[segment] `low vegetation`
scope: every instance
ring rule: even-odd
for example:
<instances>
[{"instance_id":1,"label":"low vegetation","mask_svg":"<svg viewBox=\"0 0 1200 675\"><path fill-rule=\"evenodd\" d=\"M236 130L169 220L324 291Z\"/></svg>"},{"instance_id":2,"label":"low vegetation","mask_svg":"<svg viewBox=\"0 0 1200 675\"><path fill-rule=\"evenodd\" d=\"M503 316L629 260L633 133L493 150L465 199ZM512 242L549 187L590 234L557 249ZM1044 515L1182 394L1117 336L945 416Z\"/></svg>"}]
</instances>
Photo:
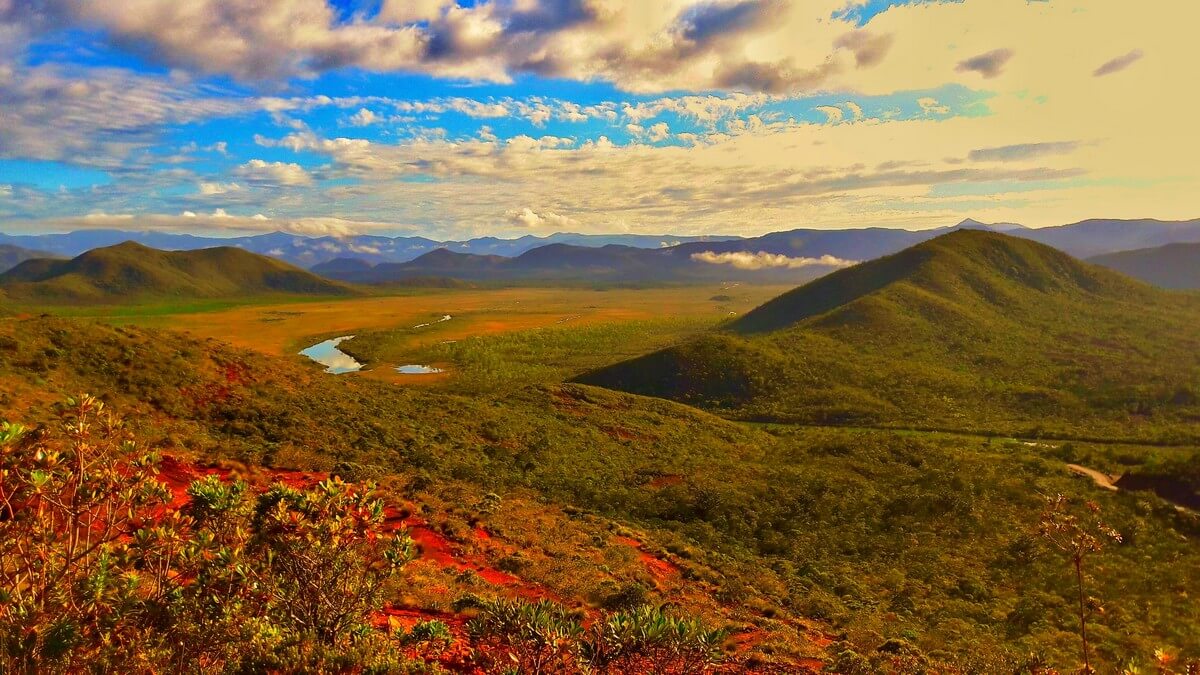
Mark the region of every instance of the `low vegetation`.
<instances>
[{"instance_id":1,"label":"low vegetation","mask_svg":"<svg viewBox=\"0 0 1200 675\"><path fill-rule=\"evenodd\" d=\"M1011 435L1191 443L1200 440L1195 423L1200 414L1200 297L1157 290L1035 243L990 232L959 231L919 245L898 254L843 270L783 295L740 318L725 330L585 375L579 381L642 394L671 398L744 420L958 430Z\"/></svg>"},{"instance_id":2,"label":"low vegetation","mask_svg":"<svg viewBox=\"0 0 1200 675\"><path fill-rule=\"evenodd\" d=\"M108 398L137 412L137 431L153 447L184 447L191 452L253 463L331 469L339 461L403 476L404 489L424 499L455 499L470 518L493 518L470 506L491 492L506 501L525 492L586 518L614 519L643 529L681 566L679 583L703 584L710 596L781 638L755 657L768 660L806 650L784 627L802 617L818 620L840 641L832 652L883 658L885 646L902 639L925 658L975 672L1018 666L1033 652L1050 663L1071 664L1079 658L1067 636L1077 633L1076 589L1060 558L1037 544L1043 493L1095 500L1125 541L1095 556L1091 574L1102 587L1107 612L1088 623L1094 659L1107 668L1164 646L1195 653L1200 618L1188 591L1200 583L1196 520L1145 493L1107 493L1065 471L1061 457L1110 457L1104 445L1019 442L968 436L774 426L754 429L667 402L575 385L508 387L495 396L443 393L322 375L314 369L168 333L49 318L8 321L0 330L0 370L6 407L38 420L50 408L41 391L86 388L113 392ZM601 591L603 577L582 549L571 582L598 602L618 590ZM499 521L525 539L527 551L550 545L537 530L517 521Z\"/></svg>"}]
</instances>

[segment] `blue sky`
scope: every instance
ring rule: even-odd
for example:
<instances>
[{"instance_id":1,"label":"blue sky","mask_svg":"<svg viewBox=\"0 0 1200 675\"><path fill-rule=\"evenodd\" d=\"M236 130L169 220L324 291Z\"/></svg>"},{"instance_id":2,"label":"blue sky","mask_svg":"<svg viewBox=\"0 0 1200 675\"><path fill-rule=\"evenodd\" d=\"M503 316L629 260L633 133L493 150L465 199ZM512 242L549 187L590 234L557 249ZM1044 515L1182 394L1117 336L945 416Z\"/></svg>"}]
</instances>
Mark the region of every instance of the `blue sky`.
<instances>
[{"instance_id":1,"label":"blue sky","mask_svg":"<svg viewBox=\"0 0 1200 675\"><path fill-rule=\"evenodd\" d=\"M665 233L750 233L790 227L940 227L967 216L1048 224L1090 215L1178 215L1190 208L1180 192L1195 172L1174 162L1157 172L1133 171L1130 154L1167 151L1157 136L1141 143L1124 100L1158 93L1154 59L1119 11L1110 16L1083 2L921 2L894 0L665 0L660 6L621 0L419 1L283 0L277 3L204 0L83 0L40 15L22 3L0 17L0 30L19 39L0 55L0 87L10 123L0 129L0 231L31 232L99 227L238 233L277 229L313 234L363 232L449 237L572 230ZM1079 30L1070 46L1047 44L1046 33ZM1177 48L1166 28L1156 50Z\"/></svg>"}]
</instances>

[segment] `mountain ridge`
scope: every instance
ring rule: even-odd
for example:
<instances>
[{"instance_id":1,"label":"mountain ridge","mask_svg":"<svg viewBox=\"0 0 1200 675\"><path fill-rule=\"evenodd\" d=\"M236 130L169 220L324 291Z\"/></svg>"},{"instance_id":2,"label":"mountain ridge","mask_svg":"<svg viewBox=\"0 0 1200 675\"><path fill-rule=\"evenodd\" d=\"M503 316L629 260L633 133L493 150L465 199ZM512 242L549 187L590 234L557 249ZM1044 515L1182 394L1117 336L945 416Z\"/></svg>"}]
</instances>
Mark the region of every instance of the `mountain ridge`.
<instances>
[{"instance_id":1,"label":"mountain ridge","mask_svg":"<svg viewBox=\"0 0 1200 675\"><path fill-rule=\"evenodd\" d=\"M970 418L981 432L1029 433L1045 420L1063 420L1088 433L1100 428L1115 435L1129 429L1131 410L1165 420L1200 414L1200 410L1171 402L1196 400L1188 392L1200 391L1200 339L1193 327L1200 324L1200 298L1160 290L1100 267L1086 264L1050 247L1006 234L962 229L890 256L844 269L783 294L717 330L679 345L578 376L577 382L679 401L738 419L786 422L953 427Z\"/></svg>"},{"instance_id":2,"label":"mountain ridge","mask_svg":"<svg viewBox=\"0 0 1200 675\"><path fill-rule=\"evenodd\" d=\"M221 247L188 251L161 251L130 241L108 247L94 249L68 260L38 258L25 261L0 276L0 289L12 300L55 302L102 301L119 302L149 298L181 297L192 298L223 298L265 294L348 295L358 292L341 283L324 279L287 263L232 247Z\"/></svg>"}]
</instances>

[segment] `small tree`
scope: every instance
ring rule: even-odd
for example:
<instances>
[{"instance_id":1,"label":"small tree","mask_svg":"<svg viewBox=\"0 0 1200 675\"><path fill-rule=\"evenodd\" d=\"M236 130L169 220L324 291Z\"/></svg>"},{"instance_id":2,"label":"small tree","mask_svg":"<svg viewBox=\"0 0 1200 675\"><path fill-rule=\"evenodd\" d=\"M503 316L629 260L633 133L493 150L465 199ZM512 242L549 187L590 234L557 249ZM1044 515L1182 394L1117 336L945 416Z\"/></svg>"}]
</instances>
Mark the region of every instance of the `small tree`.
<instances>
[{"instance_id":1,"label":"small tree","mask_svg":"<svg viewBox=\"0 0 1200 675\"><path fill-rule=\"evenodd\" d=\"M154 455L138 455L119 418L106 412L103 402L87 395L66 400L57 433L5 423L0 427L0 637L3 641L0 671L36 671L52 665L69 671L98 658L134 658L131 649L144 653L151 648L142 622L153 607L145 601L163 598L169 585L168 568L135 569L128 564L133 536L147 516L167 503L170 492L153 478ZM163 523L163 531L180 523Z\"/></svg>"},{"instance_id":2,"label":"small tree","mask_svg":"<svg viewBox=\"0 0 1200 675\"><path fill-rule=\"evenodd\" d=\"M1091 666L1087 629L1087 619L1096 603L1094 598L1087 598L1084 588L1085 562L1087 557L1102 550L1108 541L1121 542L1122 538L1118 531L1101 521L1099 505L1091 501L1086 502L1084 515L1077 515L1070 510L1070 499L1060 494L1049 499L1040 520L1040 534L1049 544L1069 557L1075 574L1078 598L1078 611L1084 672L1095 672Z\"/></svg>"}]
</instances>

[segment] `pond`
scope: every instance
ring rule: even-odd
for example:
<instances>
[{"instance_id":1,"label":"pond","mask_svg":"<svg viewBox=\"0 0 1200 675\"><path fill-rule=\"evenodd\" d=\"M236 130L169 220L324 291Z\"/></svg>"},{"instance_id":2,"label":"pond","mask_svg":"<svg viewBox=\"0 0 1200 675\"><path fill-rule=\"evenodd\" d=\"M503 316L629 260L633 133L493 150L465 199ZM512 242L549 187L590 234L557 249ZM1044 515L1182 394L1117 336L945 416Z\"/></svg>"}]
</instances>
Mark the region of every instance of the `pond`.
<instances>
[{"instance_id":1,"label":"pond","mask_svg":"<svg viewBox=\"0 0 1200 675\"><path fill-rule=\"evenodd\" d=\"M352 334L326 340L303 350L299 353L326 367L325 372L333 374L341 374L359 371L364 366L351 356L336 348L339 344L354 337Z\"/></svg>"},{"instance_id":2,"label":"pond","mask_svg":"<svg viewBox=\"0 0 1200 675\"><path fill-rule=\"evenodd\" d=\"M410 375L437 374L445 371L442 369L427 365L408 364L395 367L400 374Z\"/></svg>"}]
</instances>

